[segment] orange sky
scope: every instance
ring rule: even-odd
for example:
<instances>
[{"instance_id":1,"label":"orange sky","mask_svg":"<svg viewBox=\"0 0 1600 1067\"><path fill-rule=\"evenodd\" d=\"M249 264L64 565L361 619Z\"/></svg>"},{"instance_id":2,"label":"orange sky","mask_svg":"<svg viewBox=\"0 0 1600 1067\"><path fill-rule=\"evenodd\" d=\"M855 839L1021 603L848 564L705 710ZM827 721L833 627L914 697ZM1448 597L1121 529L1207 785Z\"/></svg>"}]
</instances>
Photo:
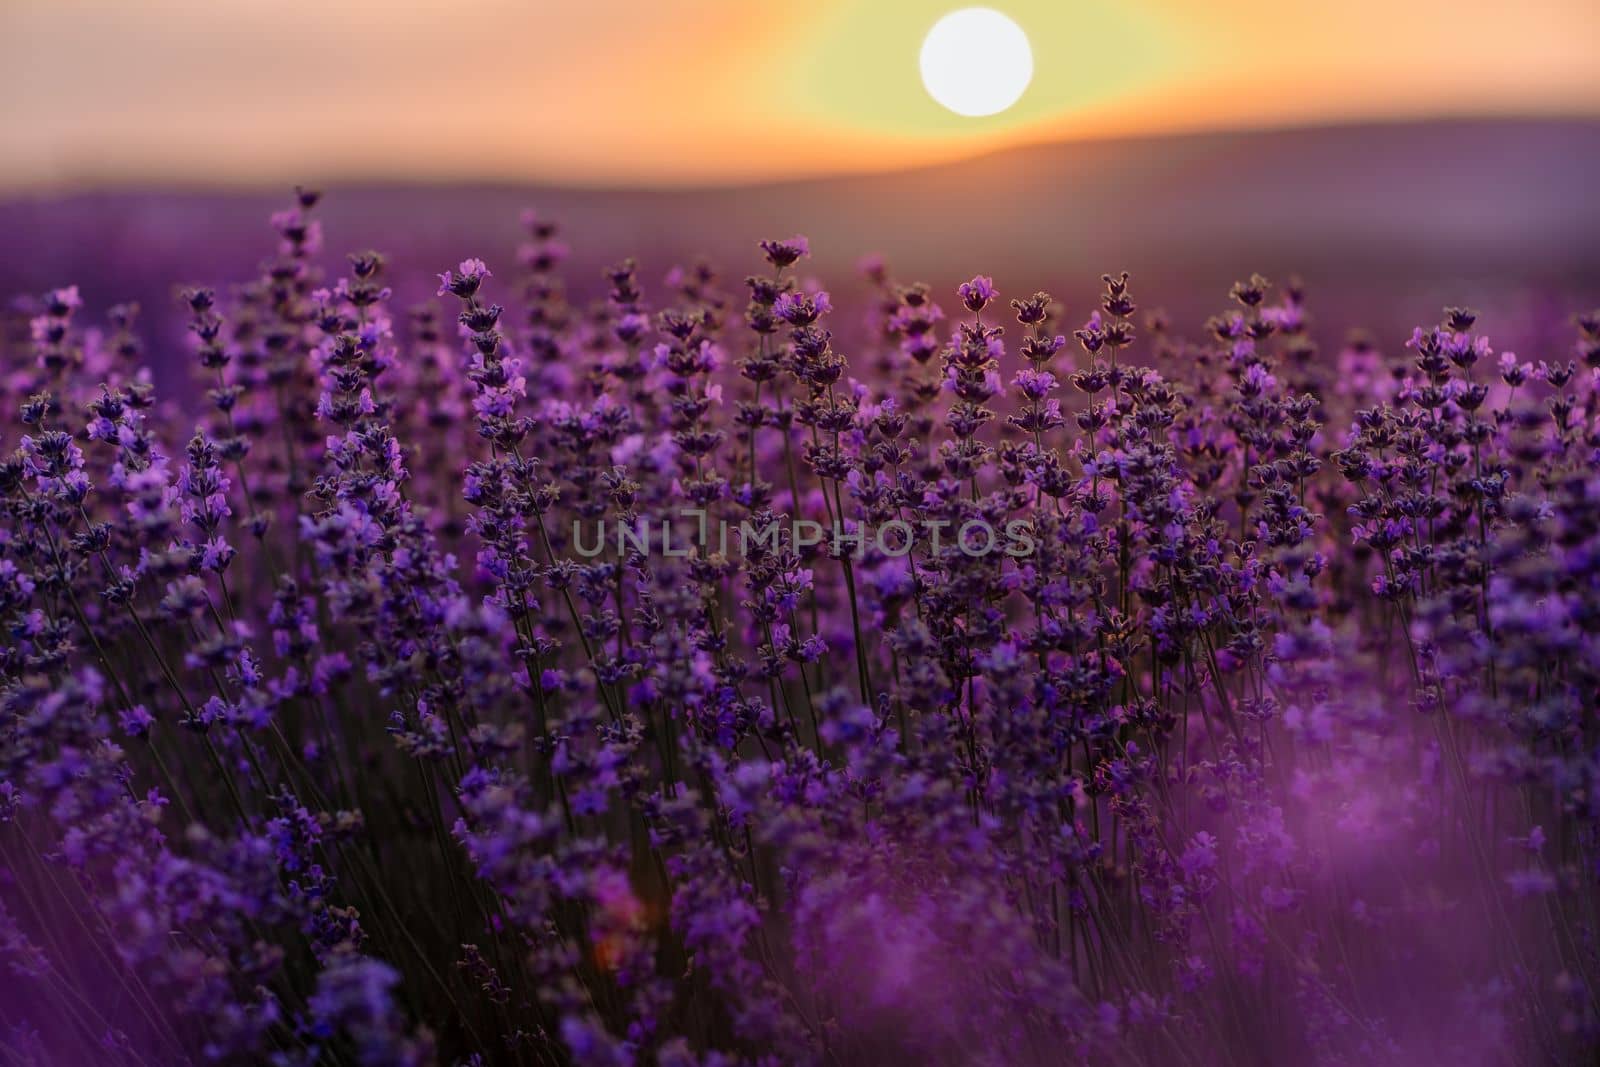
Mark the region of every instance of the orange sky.
<instances>
[{"instance_id":1,"label":"orange sky","mask_svg":"<svg viewBox=\"0 0 1600 1067\"><path fill-rule=\"evenodd\" d=\"M1600 2L1576 0L990 0L1022 25L1034 44L1036 80L1014 110L988 119L963 119L940 110L921 90L915 58L924 32L941 14L967 4L918 0L190 0L0 0L0 189L127 181L280 183L300 178L482 178L635 185L729 182L914 165L1020 142L1196 129L1447 115L1600 115Z\"/></svg>"}]
</instances>

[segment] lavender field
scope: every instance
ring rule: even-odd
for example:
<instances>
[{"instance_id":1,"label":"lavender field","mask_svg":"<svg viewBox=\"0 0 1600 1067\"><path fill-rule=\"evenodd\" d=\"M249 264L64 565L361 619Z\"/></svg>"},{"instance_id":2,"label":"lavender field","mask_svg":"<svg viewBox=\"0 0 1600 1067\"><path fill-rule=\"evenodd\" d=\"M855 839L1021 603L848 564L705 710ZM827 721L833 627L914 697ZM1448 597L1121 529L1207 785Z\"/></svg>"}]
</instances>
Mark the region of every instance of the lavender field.
<instances>
[{"instance_id":1,"label":"lavender field","mask_svg":"<svg viewBox=\"0 0 1600 1067\"><path fill-rule=\"evenodd\" d=\"M824 242L700 220L704 261L678 232L606 231L607 208L560 202L590 223L587 242L547 209L458 226L419 203L362 216L364 199L299 190L269 214L251 199L12 205L0 214L18 241L0 335L0 1046L6 1064L1150 1065L1591 1064L1600 1053L1600 328L1594 210L1572 183L1586 165L1534 136L1518 159L1549 163L1524 217L1458 230L1472 206L1393 209L1423 244L1293 228L1250 195L1229 216L1194 211L1187 254L1156 255L1160 219L1089 231L1088 251L1120 258L1080 270L1076 250L1024 242L1026 203L998 236L936 249L936 235L862 262L843 206ZM1290 275L1197 275L1248 252L1273 271L1297 254L1333 295ZM1462 292L1414 315L1422 276Z\"/></svg>"}]
</instances>

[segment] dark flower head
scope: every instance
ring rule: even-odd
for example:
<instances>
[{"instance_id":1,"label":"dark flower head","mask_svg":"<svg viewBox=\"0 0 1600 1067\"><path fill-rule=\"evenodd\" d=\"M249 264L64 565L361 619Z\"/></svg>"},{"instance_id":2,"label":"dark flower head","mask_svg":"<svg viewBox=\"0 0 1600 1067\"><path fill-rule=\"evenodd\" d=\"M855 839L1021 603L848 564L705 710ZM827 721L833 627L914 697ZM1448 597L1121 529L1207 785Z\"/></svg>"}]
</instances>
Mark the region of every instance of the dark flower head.
<instances>
[{"instance_id":1,"label":"dark flower head","mask_svg":"<svg viewBox=\"0 0 1600 1067\"><path fill-rule=\"evenodd\" d=\"M1096 311L1092 313L1084 326L1074 332L1074 336L1089 355L1097 354L1104 345L1106 340L1104 321L1100 312Z\"/></svg>"},{"instance_id":2,"label":"dark flower head","mask_svg":"<svg viewBox=\"0 0 1600 1067\"><path fill-rule=\"evenodd\" d=\"M803 236L796 235L784 240L762 240L760 246L768 262L777 269L781 270L793 264L810 252L808 239Z\"/></svg>"},{"instance_id":3,"label":"dark flower head","mask_svg":"<svg viewBox=\"0 0 1600 1067\"><path fill-rule=\"evenodd\" d=\"M463 299L469 299L477 292L485 278L492 276L489 269L483 260L474 258L462 261L458 269L458 273L444 272L439 275L440 283L438 295L454 295Z\"/></svg>"},{"instance_id":4,"label":"dark flower head","mask_svg":"<svg viewBox=\"0 0 1600 1067\"><path fill-rule=\"evenodd\" d=\"M1134 313L1136 306L1132 299L1128 289L1130 275L1125 271L1115 276L1107 274L1101 276L1106 292L1100 304L1106 313L1116 318L1126 318Z\"/></svg>"},{"instance_id":5,"label":"dark flower head","mask_svg":"<svg viewBox=\"0 0 1600 1067\"><path fill-rule=\"evenodd\" d=\"M1266 278L1259 274L1252 274L1249 280L1235 283L1230 290L1230 298L1245 307L1254 308L1260 305L1271 283Z\"/></svg>"},{"instance_id":6,"label":"dark flower head","mask_svg":"<svg viewBox=\"0 0 1600 1067\"><path fill-rule=\"evenodd\" d=\"M76 285L54 289L44 295L44 309L46 314L55 318L66 318L76 309L82 306L82 299Z\"/></svg>"},{"instance_id":7,"label":"dark flower head","mask_svg":"<svg viewBox=\"0 0 1600 1067\"><path fill-rule=\"evenodd\" d=\"M383 270L384 258L380 253L372 251L354 253L349 256L352 272L358 279L368 280L376 276ZM488 269L484 267L482 276L488 276Z\"/></svg>"},{"instance_id":8,"label":"dark flower head","mask_svg":"<svg viewBox=\"0 0 1600 1067\"><path fill-rule=\"evenodd\" d=\"M1011 301L1011 306L1015 309L1018 320L1021 324L1031 326L1043 323L1048 315L1048 308L1051 301L1049 294L1041 291L1026 299Z\"/></svg>"},{"instance_id":9,"label":"dark flower head","mask_svg":"<svg viewBox=\"0 0 1600 1067\"><path fill-rule=\"evenodd\" d=\"M831 301L827 291L819 291L814 294L790 291L779 296L773 306L773 314L778 318L798 328L812 325L824 314L831 310Z\"/></svg>"},{"instance_id":10,"label":"dark flower head","mask_svg":"<svg viewBox=\"0 0 1600 1067\"><path fill-rule=\"evenodd\" d=\"M981 312L998 294L991 277L986 276L976 276L969 281L962 283L958 288L958 293L965 307L975 313Z\"/></svg>"},{"instance_id":11,"label":"dark flower head","mask_svg":"<svg viewBox=\"0 0 1600 1067\"><path fill-rule=\"evenodd\" d=\"M187 304L191 311L197 314L209 311L215 307L215 292L209 288L201 287L195 287L184 289L180 297Z\"/></svg>"}]
</instances>

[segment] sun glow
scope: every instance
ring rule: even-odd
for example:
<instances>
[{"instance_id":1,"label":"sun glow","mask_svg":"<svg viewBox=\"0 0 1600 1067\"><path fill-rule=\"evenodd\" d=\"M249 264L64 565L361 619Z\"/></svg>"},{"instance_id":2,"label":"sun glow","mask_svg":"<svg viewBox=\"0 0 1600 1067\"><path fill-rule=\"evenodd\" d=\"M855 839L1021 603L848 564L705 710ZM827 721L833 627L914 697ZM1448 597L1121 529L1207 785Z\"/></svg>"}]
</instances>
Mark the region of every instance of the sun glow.
<instances>
[{"instance_id":1,"label":"sun glow","mask_svg":"<svg viewBox=\"0 0 1600 1067\"><path fill-rule=\"evenodd\" d=\"M1015 104L1026 89L1033 75L1033 56L1026 34L1016 22L996 10L975 7L955 11L939 19L927 33L920 52L920 68L923 84L932 98L948 110L964 116L979 117L1000 113Z\"/></svg>"}]
</instances>

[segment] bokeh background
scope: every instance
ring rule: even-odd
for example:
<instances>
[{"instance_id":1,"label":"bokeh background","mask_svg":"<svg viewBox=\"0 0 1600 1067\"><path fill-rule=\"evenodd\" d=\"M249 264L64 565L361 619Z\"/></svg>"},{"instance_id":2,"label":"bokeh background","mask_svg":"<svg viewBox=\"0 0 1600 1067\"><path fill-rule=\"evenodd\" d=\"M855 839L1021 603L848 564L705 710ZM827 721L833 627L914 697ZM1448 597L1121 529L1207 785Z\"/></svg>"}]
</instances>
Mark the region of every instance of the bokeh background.
<instances>
[{"instance_id":1,"label":"bokeh background","mask_svg":"<svg viewBox=\"0 0 1600 1067\"><path fill-rule=\"evenodd\" d=\"M563 223L579 287L605 263L635 254L647 281L702 253L742 277L759 236L806 232L818 253L809 265L836 289L862 254L883 252L900 277L944 284L984 271L1012 295L1044 286L1087 305L1102 270L1131 270L1146 301L1188 318L1220 302L1231 279L1254 272L1303 278L1325 329L1344 330L1355 318L1392 340L1451 301L1483 306L1499 339L1534 346L1551 307L1587 307L1600 291L1600 65L1600 7L1591 0L1390 0L1122 0L995 0L1031 37L1036 78L1015 109L981 120L945 113L922 90L915 61L926 28L961 3L825 0L799 5L726 0L561 0L226 0L0 0L0 292L29 292L77 281L93 306L136 298L158 331L174 278L245 278L271 245L263 220L296 181L325 188L329 254L379 247L414 275L475 254L502 262L516 242L518 210L529 205Z\"/></svg>"}]
</instances>

